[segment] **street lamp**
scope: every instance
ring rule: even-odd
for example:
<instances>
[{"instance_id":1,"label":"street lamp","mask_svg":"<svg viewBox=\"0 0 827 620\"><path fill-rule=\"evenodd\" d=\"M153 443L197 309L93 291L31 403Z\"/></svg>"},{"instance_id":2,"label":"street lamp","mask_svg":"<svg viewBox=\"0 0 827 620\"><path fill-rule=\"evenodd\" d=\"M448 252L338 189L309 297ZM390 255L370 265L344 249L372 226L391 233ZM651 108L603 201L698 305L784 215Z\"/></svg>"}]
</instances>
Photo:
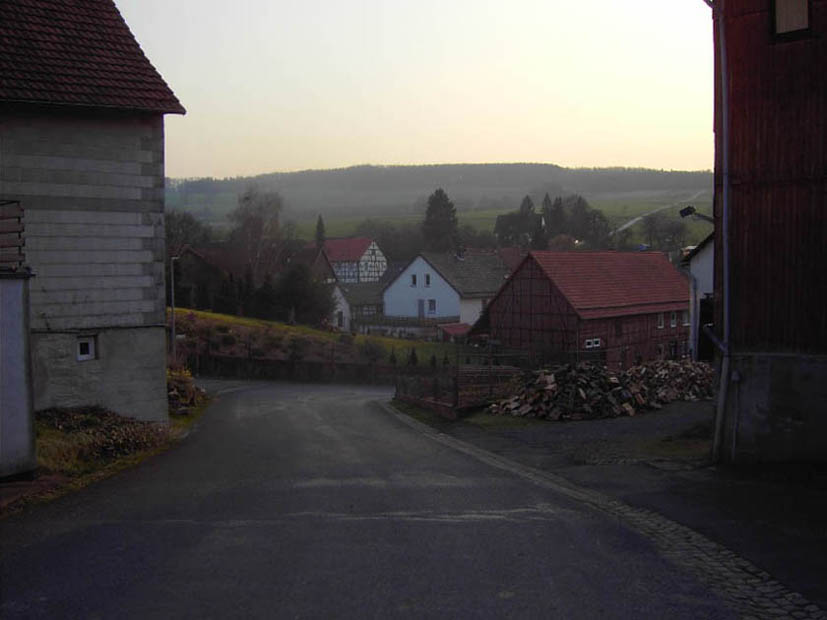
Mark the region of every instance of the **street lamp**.
<instances>
[{"instance_id":1,"label":"street lamp","mask_svg":"<svg viewBox=\"0 0 827 620\"><path fill-rule=\"evenodd\" d=\"M693 205L688 205L688 206L680 210L679 213L682 218L692 216L696 219L700 219L714 224L715 220L711 217L704 214L698 213Z\"/></svg>"},{"instance_id":2,"label":"street lamp","mask_svg":"<svg viewBox=\"0 0 827 620\"><path fill-rule=\"evenodd\" d=\"M176 361L176 335L175 312L175 280L174 269L175 261L179 260L180 256L174 256L170 258L170 294L171 316L171 348L173 363Z\"/></svg>"}]
</instances>

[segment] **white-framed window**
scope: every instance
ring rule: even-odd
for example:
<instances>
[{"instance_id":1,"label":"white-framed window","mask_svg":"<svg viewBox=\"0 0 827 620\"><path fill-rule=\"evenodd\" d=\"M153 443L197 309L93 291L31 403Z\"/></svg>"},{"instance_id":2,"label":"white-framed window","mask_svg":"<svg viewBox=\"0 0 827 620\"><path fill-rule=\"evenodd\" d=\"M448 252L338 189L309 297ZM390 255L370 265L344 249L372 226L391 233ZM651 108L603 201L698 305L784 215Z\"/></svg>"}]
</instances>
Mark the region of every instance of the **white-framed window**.
<instances>
[{"instance_id":1,"label":"white-framed window","mask_svg":"<svg viewBox=\"0 0 827 620\"><path fill-rule=\"evenodd\" d=\"M663 329L664 327L664 313L659 313L658 315L657 324L657 328L659 329Z\"/></svg>"},{"instance_id":2,"label":"white-framed window","mask_svg":"<svg viewBox=\"0 0 827 620\"><path fill-rule=\"evenodd\" d=\"M424 283L425 287L430 287L431 285L431 275L428 273L426 273L425 276L425 281Z\"/></svg>"},{"instance_id":3,"label":"white-framed window","mask_svg":"<svg viewBox=\"0 0 827 620\"><path fill-rule=\"evenodd\" d=\"M677 326L677 313L673 310L670 315L670 327L674 328L675 327Z\"/></svg>"},{"instance_id":4,"label":"white-framed window","mask_svg":"<svg viewBox=\"0 0 827 620\"><path fill-rule=\"evenodd\" d=\"M591 349L592 347L592 339L586 339L584 343L584 347L587 349Z\"/></svg>"},{"instance_id":5,"label":"white-framed window","mask_svg":"<svg viewBox=\"0 0 827 620\"><path fill-rule=\"evenodd\" d=\"M586 339L584 345L585 349L600 348L601 344L601 338L594 338L592 339Z\"/></svg>"},{"instance_id":6,"label":"white-framed window","mask_svg":"<svg viewBox=\"0 0 827 620\"><path fill-rule=\"evenodd\" d=\"M92 335L93 336L82 336L78 337L76 345L76 359L79 361L86 361L96 359L97 355L96 336Z\"/></svg>"},{"instance_id":7,"label":"white-framed window","mask_svg":"<svg viewBox=\"0 0 827 620\"><path fill-rule=\"evenodd\" d=\"M411 274L411 278L410 285L412 287L416 287L417 285L417 275L415 274Z\"/></svg>"},{"instance_id":8,"label":"white-framed window","mask_svg":"<svg viewBox=\"0 0 827 620\"><path fill-rule=\"evenodd\" d=\"M434 299L429 299L428 302L428 313L431 314L436 314L436 300Z\"/></svg>"},{"instance_id":9,"label":"white-framed window","mask_svg":"<svg viewBox=\"0 0 827 620\"><path fill-rule=\"evenodd\" d=\"M684 310L683 312L682 310L682 325L684 326L688 326L689 324L689 312L688 310Z\"/></svg>"},{"instance_id":10,"label":"white-framed window","mask_svg":"<svg viewBox=\"0 0 827 620\"><path fill-rule=\"evenodd\" d=\"M773 17L775 34L780 35L808 30L809 28L809 0L774 0L774 10Z\"/></svg>"}]
</instances>

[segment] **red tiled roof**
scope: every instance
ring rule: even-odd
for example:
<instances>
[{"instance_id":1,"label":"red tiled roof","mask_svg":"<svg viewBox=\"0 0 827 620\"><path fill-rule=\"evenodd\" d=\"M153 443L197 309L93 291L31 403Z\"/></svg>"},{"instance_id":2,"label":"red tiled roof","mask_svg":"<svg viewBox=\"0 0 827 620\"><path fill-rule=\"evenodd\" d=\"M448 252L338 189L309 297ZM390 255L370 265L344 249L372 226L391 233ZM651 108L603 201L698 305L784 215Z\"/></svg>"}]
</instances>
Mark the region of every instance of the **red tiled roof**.
<instances>
[{"instance_id":1,"label":"red tiled roof","mask_svg":"<svg viewBox=\"0 0 827 620\"><path fill-rule=\"evenodd\" d=\"M535 251L529 254L582 317L589 319L687 309L689 300L688 280L671 265L664 254L660 252L571 251L567 252Z\"/></svg>"},{"instance_id":2,"label":"red tiled roof","mask_svg":"<svg viewBox=\"0 0 827 620\"><path fill-rule=\"evenodd\" d=\"M471 327L468 323L447 323L445 324L439 324L437 327L450 336L464 336L470 331Z\"/></svg>"},{"instance_id":3,"label":"red tiled roof","mask_svg":"<svg viewBox=\"0 0 827 620\"><path fill-rule=\"evenodd\" d=\"M185 110L171 90L143 53L112 0L1 0L0 10L0 101L110 108L184 114Z\"/></svg>"},{"instance_id":4,"label":"red tiled roof","mask_svg":"<svg viewBox=\"0 0 827 620\"><path fill-rule=\"evenodd\" d=\"M349 261L359 261L365 253L373 240L369 238L346 238L344 239L329 239L325 241L324 247L328 257L331 262Z\"/></svg>"}]
</instances>

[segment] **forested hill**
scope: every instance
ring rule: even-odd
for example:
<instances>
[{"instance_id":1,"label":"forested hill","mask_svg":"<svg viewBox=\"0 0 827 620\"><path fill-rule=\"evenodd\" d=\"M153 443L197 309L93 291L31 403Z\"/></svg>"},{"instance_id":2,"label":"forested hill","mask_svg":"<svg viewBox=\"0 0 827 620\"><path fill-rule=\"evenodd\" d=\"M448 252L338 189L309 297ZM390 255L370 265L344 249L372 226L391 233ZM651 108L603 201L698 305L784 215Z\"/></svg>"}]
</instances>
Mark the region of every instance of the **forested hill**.
<instances>
[{"instance_id":1,"label":"forested hill","mask_svg":"<svg viewBox=\"0 0 827 620\"><path fill-rule=\"evenodd\" d=\"M459 209L513 209L527 193L538 203L547 191L551 196L573 193L593 197L640 193L712 190L712 172L663 171L631 168L566 168L549 164L447 164L415 166L360 166L330 170L313 170L224 179L167 179L167 207L184 209L207 221L222 221L235 204L237 195L250 185L257 185L261 190L277 190L284 199L290 214L300 217L314 213L334 215L372 215L423 211L426 198L435 188L443 187Z\"/></svg>"}]
</instances>

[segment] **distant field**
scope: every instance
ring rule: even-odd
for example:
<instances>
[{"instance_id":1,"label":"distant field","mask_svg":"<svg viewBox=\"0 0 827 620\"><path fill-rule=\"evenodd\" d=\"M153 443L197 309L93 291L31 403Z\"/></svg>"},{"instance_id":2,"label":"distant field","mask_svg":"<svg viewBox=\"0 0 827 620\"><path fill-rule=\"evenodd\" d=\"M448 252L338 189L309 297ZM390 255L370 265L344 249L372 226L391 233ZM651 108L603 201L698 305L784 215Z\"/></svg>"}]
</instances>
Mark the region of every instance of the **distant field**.
<instances>
[{"instance_id":1,"label":"distant field","mask_svg":"<svg viewBox=\"0 0 827 620\"><path fill-rule=\"evenodd\" d=\"M699 196L691 201L686 201L687 193L663 192L656 193L637 192L620 196L588 198L589 204L604 213L613 229L632 219L662 207L674 205L659 212L666 217L679 218L678 211L688 204L694 205L699 213L712 214L711 194L707 193ZM354 234L359 224L368 218L362 216L323 216L327 237L345 237ZM497 216L507 212L503 210L475 210L458 212L459 225L469 224L476 229L493 231ZM712 229L711 224L690 218L685 220L688 230L688 245L695 245L708 235ZM399 225L403 225L421 222L424 216L420 214L405 214L399 215L371 216L371 220ZM315 233L316 217L296 220L298 237L312 239ZM630 228L632 242L642 243L642 227L639 223Z\"/></svg>"}]
</instances>

